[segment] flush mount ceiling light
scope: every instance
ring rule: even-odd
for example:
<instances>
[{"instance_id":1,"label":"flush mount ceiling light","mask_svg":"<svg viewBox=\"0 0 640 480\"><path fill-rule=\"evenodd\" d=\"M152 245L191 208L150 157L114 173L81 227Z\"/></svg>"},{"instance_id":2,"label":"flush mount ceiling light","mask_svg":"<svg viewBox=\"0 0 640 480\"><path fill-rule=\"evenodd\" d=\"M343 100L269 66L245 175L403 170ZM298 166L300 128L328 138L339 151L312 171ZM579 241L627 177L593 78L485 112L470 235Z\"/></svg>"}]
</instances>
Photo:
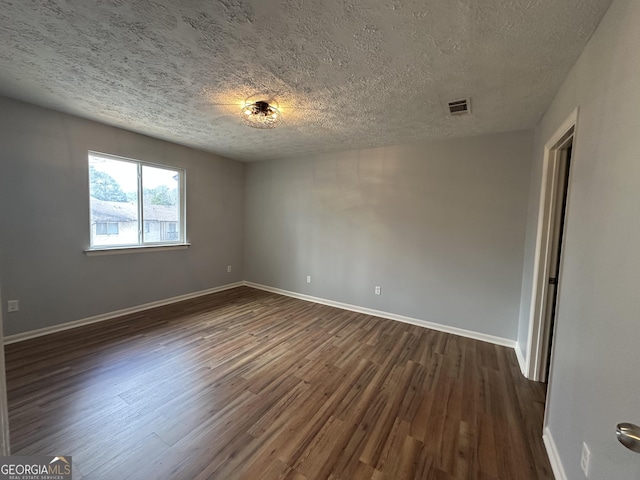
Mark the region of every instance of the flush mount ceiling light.
<instances>
[{"instance_id":1,"label":"flush mount ceiling light","mask_svg":"<svg viewBox=\"0 0 640 480\"><path fill-rule=\"evenodd\" d=\"M242 109L241 117L244 124L253 128L266 129L275 128L281 123L282 117L278 108L264 101L259 101L246 105Z\"/></svg>"}]
</instances>

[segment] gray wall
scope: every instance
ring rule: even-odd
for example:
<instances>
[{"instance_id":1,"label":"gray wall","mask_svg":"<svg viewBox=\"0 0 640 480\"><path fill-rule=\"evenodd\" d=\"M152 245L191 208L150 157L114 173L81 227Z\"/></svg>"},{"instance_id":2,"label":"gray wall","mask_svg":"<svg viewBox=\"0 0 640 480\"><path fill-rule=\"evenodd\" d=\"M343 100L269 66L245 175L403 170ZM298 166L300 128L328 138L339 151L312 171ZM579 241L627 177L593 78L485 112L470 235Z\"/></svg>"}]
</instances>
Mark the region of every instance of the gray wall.
<instances>
[{"instance_id":1,"label":"gray wall","mask_svg":"<svg viewBox=\"0 0 640 480\"><path fill-rule=\"evenodd\" d=\"M638 355L640 340L640 214L640 27L640 3L636 0L615 0L610 9L561 88L537 129L532 189L534 210L530 211L528 225L535 228L544 144L575 108L580 107L571 178L552 373L548 407L549 427L569 479L585 478L579 466L582 442L586 441L592 451L592 472L588 478L595 480L640 478L640 456L627 451L615 440L615 424L624 420L640 424L640 361ZM531 272L533 260L532 239L536 232L529 228L525 271ZM524 289L523 308L530 304L530 291ZM522 320L519 338L528 326L527 318Z\"/></svg>"},{"instance_id":2,"label":"gray wall","mask_svg":"<svg viewBox=\"0 0 640 480\"><path fill-rule=\"evenodd\" d=\"M292 291L376 309L515 340L519 313L523 252L533 136L531 132L520 132L332 154L316 157L262 162L248 165L246 180L245 274L246 280ZM383 286L382 296L373 295L375 285ZM306 275L312 275L312 284L306 284Z\"/></svg>"},{"instance_id":3,"label":"gray wall","mask_svg":"<svg viewBox=\"0 0 640 480\"><path fill-rule=\"evenodd\" d=\"M0 97L0 270L3 300L20 299L20 312L4 314L4 334L15 334L243 280L244 164L130 132ZM88 257L82 251L89 246L89 208L87 150L92 150L185 168L187 173L187 237L193 246L185 250ZM227 274L227 264L235 267L231 274Z\"/></svg>"}]
</instances>

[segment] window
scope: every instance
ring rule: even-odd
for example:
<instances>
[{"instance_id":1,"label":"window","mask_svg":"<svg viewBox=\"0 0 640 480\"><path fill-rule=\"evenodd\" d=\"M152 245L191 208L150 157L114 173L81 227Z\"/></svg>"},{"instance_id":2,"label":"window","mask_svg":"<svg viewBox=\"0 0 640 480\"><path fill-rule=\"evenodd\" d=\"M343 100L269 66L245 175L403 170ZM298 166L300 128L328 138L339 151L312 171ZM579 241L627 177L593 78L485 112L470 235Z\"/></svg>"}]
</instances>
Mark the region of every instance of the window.
<instances>
[{"instance_id":1,"label":"window","mask_svg":"<svg viewBox=\"0 0 640 480\"><path fill-rule=\"evenodd\" d=\"M184 200L184 170L103 154L88 152L90 199L91 249L99 249L113 247L145 246L185 243Z\"/></svg>"},{"instance_id":2,"label":"window","mask_svg":"<svg viewBox=\"0 0 640 480\"><path fill-rule=\"evenodd\" d=\"M95 223L96 229L96 235L119 235L119 228L118 223L112 223L107 222L107 223Z\"/></svg>"},{"instance_id":3,"label":"window","mask_svg":"<svg viewBox=\"0 0 640 480\"><path fill-rule=\"evenodd\" d=\"M168 240L172 240L178 237L177 223L175 222L168 222L167 225L165 238Z\"/></svg>"},{"instance_id":4,"label":"window","mask_svg":"<svg viewBox=\"0 0 640 480\"><path fill-rule=\"evenodd\" d=\"M166 226L166 233L165 238L168 240L172 240L178 237L177 223L175 222L168 222Z\"/></svg>"}]
</instances>

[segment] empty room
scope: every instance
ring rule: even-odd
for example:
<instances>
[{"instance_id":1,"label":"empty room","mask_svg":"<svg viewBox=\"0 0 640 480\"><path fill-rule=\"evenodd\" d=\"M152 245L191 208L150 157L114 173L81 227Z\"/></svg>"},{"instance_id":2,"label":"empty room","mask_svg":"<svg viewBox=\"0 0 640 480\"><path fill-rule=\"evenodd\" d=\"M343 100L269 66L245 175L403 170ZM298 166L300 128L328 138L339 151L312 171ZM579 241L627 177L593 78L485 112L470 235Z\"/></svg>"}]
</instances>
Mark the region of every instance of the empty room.
<instances>
[{"instance_id":1,"label":"empty room","mask_svg":"<svg viewBox=\"0 0 640 480\"><path fill-rule=\"evenodd\" d=\"M628 480L640 478L640 253L640 3L636 0L386 0L45 0L0 1L0 479L435 480Z\"/></svg>"}]
</instances>

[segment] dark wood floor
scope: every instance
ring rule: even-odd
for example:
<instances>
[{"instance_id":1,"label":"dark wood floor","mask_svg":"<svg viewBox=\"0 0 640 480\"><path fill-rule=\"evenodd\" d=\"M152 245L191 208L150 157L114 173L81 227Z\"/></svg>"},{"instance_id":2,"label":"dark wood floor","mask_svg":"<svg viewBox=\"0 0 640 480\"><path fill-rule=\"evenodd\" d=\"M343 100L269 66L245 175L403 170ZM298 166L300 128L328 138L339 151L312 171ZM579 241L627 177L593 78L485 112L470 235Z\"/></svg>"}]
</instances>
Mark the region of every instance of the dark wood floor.
<instances>
[{"instance_id":1,"label":"dark wood floor","mask_svg":"<svg viewBox=\"0 0 640 480\"><path fill-rule=\"evenodd\" d=\"M243 287L130 316L7 346L6 351L12 454L72 455L77 479L318 479L419 479L440 480L455 479L508 480L553 478L541 439L545 386L527 381L520 374L513 350L393 321L345 311Z\"/></svg>"}]
</instances>

